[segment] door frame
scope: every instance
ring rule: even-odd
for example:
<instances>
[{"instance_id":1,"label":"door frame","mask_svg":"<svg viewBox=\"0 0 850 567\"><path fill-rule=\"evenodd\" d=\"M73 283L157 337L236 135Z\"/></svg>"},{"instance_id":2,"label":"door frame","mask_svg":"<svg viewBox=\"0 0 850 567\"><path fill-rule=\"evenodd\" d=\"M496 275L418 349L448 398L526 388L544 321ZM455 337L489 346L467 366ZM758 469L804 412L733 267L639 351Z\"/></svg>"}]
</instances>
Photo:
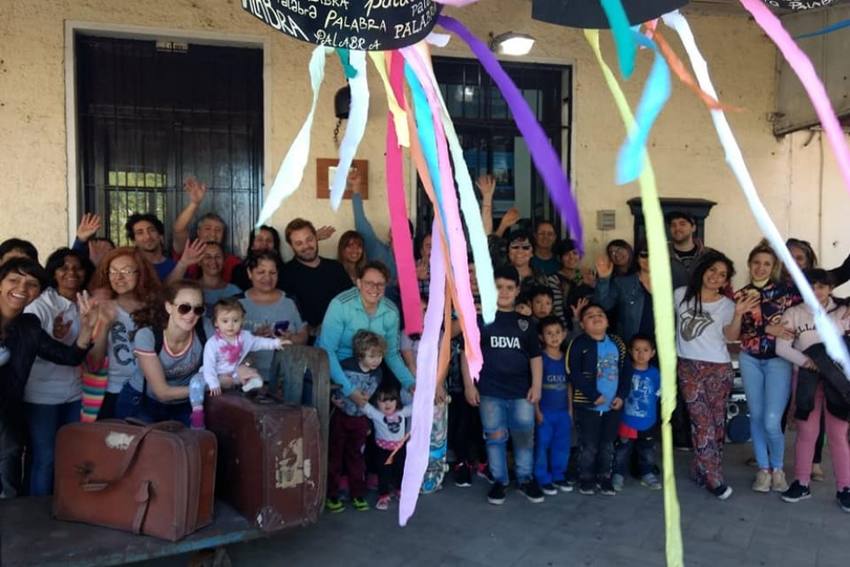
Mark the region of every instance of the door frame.
<instances>
[{"instance_id":1,"label":"door frame","mask_svg":"<svg viewBox=\"0 0 850 567\"><path fill-rule=\"evenodd\" d=\"M172 28L77 21L66 21L64 34L65 48L64 66L65 86L66 145L66 189L69 243L75 240L82 195L79 181L80 169L77 142L78 135L76 87L77 83L75 38L78 33L104 37L146 40L159 40L221 46L258 48L262 51L263 111L263 156L265 162L268 158L267 149L271 147L270 140L271 129L266 126L271 123L271 38L261 35L203 31ZM264 163L261 203L265 196L265 172L269 170Z\"/></svg>"}]
</instances>

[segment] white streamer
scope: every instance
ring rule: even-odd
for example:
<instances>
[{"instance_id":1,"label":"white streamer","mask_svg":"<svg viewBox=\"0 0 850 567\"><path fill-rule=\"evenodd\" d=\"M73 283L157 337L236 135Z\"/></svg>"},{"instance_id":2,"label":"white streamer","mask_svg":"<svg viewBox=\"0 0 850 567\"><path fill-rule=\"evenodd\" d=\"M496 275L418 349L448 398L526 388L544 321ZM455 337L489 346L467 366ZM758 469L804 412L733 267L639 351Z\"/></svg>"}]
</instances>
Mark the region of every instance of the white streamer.
<instances>
[{"instance_id":1,"label":"white streamer","mask_svg":"<svg viewBox=\"0 0 850 567\"><path fill-rule=\"evenodd\" d=\"M356 71L356 75L348 81L351 89L351 103L348 122L339 151L339 162L332 181L330 192L331 207L336 211L341 203L345 188L349 169L365 132L368 117L369 99L369 93L366 72L366 52L350 50L350 64Z\"/></svg>"}]
</instances>

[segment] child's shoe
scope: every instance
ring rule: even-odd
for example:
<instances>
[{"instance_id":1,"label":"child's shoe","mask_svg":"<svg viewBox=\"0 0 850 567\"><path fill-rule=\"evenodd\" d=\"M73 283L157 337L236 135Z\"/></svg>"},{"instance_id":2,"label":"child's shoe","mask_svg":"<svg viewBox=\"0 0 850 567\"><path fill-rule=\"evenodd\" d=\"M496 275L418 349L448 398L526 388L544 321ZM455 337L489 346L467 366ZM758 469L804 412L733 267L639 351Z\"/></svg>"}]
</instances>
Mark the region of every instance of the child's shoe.
<instances>
[{"instance_id":1,"label":"child's shoe","mask_svg":"<svg viewBox=\"0 0 850 567\"><path fill-rule=\"evenodd\" d=\"M648 488L652 490L662 490L662 485L660 481L656 475L652 473L648 473L641 478L641 485Z\"/></svg>"},{"instance_id":2,"label":"child's shoe","mask_svg":"<svg viewBox=\"0 0 850 567\"><path fill-rule=\"evenodd\" d=\"M592 481L579 481L579 493L585 495L594 495L596 491L596 484Z\"/></svg>"},{"instance_id":3,"label":"child's shoe","mask_svg":"<svg viewBox=\"0 0 850 567\"><path fill-rule=\"evenodd\" d=\"M566 480L559 480L552 483L562 492L573 492L574 488L573 484Z\"/></svg>"},{"instance_id":4,"label":"child's shoe","mask_svg":"<svg viewBox=\"0 0 850 567\"><path fill-rule=\"evenodd\" d=\"M263 384L263 380L258 375L248 380L242 387L242 391L246 393L255 390L262 388Z\"/></svg>"},{"instance_id":5,"label":"child's shoe","mask_svg":"<svg viewBox=\"0 0 850 567\"><path fill-rule=\"evenodd\" d=\"M328 498L326 501L326 510L330 513L339 513L344 511L345 507L341 500L334 498Z\"/></svg>"},{"instance_id":6,"label":"child's shoe","mask_svg":"<svg viewBox=\"0 0 850 567\"><path fill-rule=\"evenodd\" d=\"M801 484L799 481L795 480L791 485L788 490L781 495L782 500L789 503L795 503L801 500L811 498L811 492L809 487Z\"/></svg>"},{"instance_id":7,"label":"child's shoe","mask_svg":"<svg viewBox=\"0 0 850 567\"><path fill-rule=\"evenodd\" d=\"M497 505L501 505L504 503L506 496L506 487L499 482L495 482L492 486L488 493L487 497L490 504Z\"/></svg>"},{"instance_id":8,"label":"child's shoe","mask_svg":"<svg viewBox=\"0 0 850 567\"><path fill-rule=\"evenodd\" d=\"M558 494L558 489L553 483L550 483L539 486L545 496L553 496Z\"/></svg>"},{"instance_id":9,"label":"child's shoe","mask_svg":"<svg viewBox=\"0 0 850 567\"><path fill-rule=\"evenodd\" d=\"M732 488L725 484L722 484L713 489L709 488L709 491L716 497L720 500L723 501L727 500L731 496L733 492Z\"/></svg>"},{"instance_id":10,"label":"child's shoe","mask_svg":"<svg viewBox=\"0 0 850 567\"><path fill-rule=\"evenodd\" d=\"M366 480L367 490L372 491L377 491L379 483L378 475L373 473L368 473Z\"/></svg>"},{"instance_id":11,"label":"child's shoe","mask_svg":"<svg viewBox=\"0 0 850 567\"><path fill-rule=\"evenodd\" d=\"M617 492L621 492L624 488L625 477L622 474L614 473L611 478L611 482L613 489Z\"/></svg>"},{"instance_id":12,"label":"child's shoe","mask_svg":"<svg viewBox=\"0 0 850 567\"><path fill-rule=\"evenodd\" d=\"M605 478L600 481L599 486L600 490L600 494L608 496L612 496L616 495L616 491L610 478Z\"/></svg>"},{"instance_id":13,"label":"child's shoe","mask_svg":"<svg viewBox=\"0 0 850 567\"><path fill-rule=\"evenodd\" d=\"M470 468L467 463L461 462L454 466L454 482L457 487L471 487L471 473Z\"/></svg>"},{"instance_id":14,"label":"child's shoe","mask_svg":"<svg viewBox=\"0 0 850 567\"><path fill-rule=\"evenodd\" d=\"M771 475L769 471L763 469L758 471L755 479L752 485L752 490L758 492L765 493L770 492L771 486Z\"/></svg>"},{"instance_id":15,"label":"child's shoe","mask_svg":"<svg viewBox=\"0 0 850 567\"><path fill-rule=\"evenodd\" d=\"M379 497L376 503L375 508L378 510L384 511L388 510L391 498L389 494L380 496Z\"/></svg>"},{"instance_id":16,"label":"child's shoe","mask_svg":"<svg viewBox=\"0 0 850 567\"><path fill-rule=\"evenodd\" d=\"M841 509L843 511L850 514L850 487L844 487L842 491L836 493L836 498Z\"/></svg>"},{"instance_id":17,"label":"child's shoe","mask_svg":"<svg viewBox=\"0 0 850 567\"><path fill-rule=\"evenodd\" d=\"M352 505L357 511L362 512L368 511L370 507L367 501L362 497L357 497L352 499Z\"/></svg>"},{"instance_id":18,"label":"child's shoe","mask_svg":"<svg viewBox=\"0 0 850 567\"><path fill-rule=\"evenodd\" d=\"M190 423L191 429L196 430L201 430L205 429L204 411L203 408L193 408L190 419Z\"/></svg>"},{"instance_id":19,"label":"child's shoe","mask_svg":"<svg viewBox=\"0 0 850 567\"><path fill-rule=\"evenodd\" d=\"M789 486L787 482L786 477L783 470L779 469L775 469L772 473L771 486L771 491L783 493L788 490Z\"/></svg>"}]
</instances>

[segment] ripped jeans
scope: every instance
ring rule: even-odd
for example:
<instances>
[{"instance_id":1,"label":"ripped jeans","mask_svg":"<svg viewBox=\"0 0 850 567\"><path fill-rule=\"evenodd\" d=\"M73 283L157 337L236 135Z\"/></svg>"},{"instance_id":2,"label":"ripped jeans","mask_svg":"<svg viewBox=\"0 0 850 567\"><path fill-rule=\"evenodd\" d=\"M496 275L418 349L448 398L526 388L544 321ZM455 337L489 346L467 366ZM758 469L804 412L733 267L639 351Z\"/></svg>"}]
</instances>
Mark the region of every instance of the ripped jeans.
<instances>
[{"instance_id":1,"label":"ripped jeans","mask_svg":"<svg viewBox=\"0 0 850 567\"><path fill-rule=\"evenodd\" d=\"M490 471L495 481L507 486L509 481L506 452L507 441L510 435L513 448L517 480L521 484L533 479L534 448L534 435L535 419L534 406L525 399L503 399L481 395L479 407L486 445Z\"/></svg>"}]
</instances>

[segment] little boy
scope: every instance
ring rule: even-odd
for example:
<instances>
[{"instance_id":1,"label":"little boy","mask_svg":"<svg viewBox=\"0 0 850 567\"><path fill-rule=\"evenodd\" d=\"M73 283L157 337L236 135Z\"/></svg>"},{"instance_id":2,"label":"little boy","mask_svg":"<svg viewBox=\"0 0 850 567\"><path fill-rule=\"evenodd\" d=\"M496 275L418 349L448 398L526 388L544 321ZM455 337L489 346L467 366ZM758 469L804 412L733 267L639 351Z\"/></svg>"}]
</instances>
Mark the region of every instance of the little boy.
<instances>
[{"instance_id":1,"label":"little boy","mask_svg":"<svg viewBox=\"0 0 850 567\"><path fill-rule=\"evenodd\" d=\"M553 315L553 309L554 295L552 291L549 287L541 286L537 286L530 292L532 315L534 319L538 323L547 317ZM540 333L543 331L539 329Z\"/></svg>"},{"instance_id":2,"label":"little boy","mask_svg":"<svg viewBox=\"0 0 850 567\"><path fill-rule=\"evenodd\" d=\"M625 402L622 421L618 432L619 438L615 451L614 472L612 482L615 490L622 491L633 449L637 449L639 472L642 485L654 490L662 489L660 481L654 473L656 461L656 428L658 399L660 395L660 376L658 368L651 366L650 362L655 355L654 341L650 336L637 334L630 340L629 349L631 360L631 389Z\"/></svg>"},{"instance_id":3,"label":"little boy","mask_svg":"<svg viewBox=\"0 0 850 567\"><path fill-rule=\"evenodd\" d=\"M605 311L598 304L588 303L579 311L579 321L583 332L571 342L567 355L567 372L574 389L573 404L580 449L579 464L579 490L581 494L594 494L598 483L601 494L616 495L611 479L614 451L623 400L628 391L629 382L624 371L625 348L619 337L607 334L608 322Z\"/></svg>"},{"instance_id":4,"label":"little boy","mask_svg":"<svg viewBox=\"0 0 850 567\"><path fill-rule=\"evenodd\" d=\"M364 449L370 426L369 420L363 413L358 403L365 403L375 392L382 380L381 364L386 348L386 342L380 335L362 329L353 336L353 357L342 361L341 366L349 384L338 384L343 387L352 386L351 394L344 398L337 389L332 396L332 401L337 408L332 414L330 422L328 468L328 496L326 504L328 511L334 513L344 511L344 506L339 498L340 482L344 470L347 475L352 505L357 511L366 511L370 508L364 497L366 493Z\"/></svg>"},{"instance_id":5,"label":"little boy","mask_svg":"<svg viewBox=\"0 0 850 567\"><path fill-rule=\"evenodd\" d=\"M540 320L539 326L544 347L542 356L543 364L543 380L541 396L536 408L535 457L535 477L545 495L556 495L558 491L571 492L573 487L564 480L570 454L572 429L567 376L562 348L565 336L565 328L561 319L553 315Z\"/></svg>"},{"instance_id":6,"label":"little boy","mask_svg":"<svg viewBox=\"0 0 850 567\"><path fill-rule=\"evenodd\" d=\"M488 495L488 501L497 506L504 502L509 481L506 452L509 435L513 445L517 478L520 489L531 502L543 502L544 496L533 476L535 407L540 398L542 379L542 362L538 337L531 321L515 312L515 302L519 292L519 274L512 265L496 269L494 275L498 292L496 317L493 323L484 326L481 321L481 346L484 361L477 386L464 374L465 396L470 405L479 407L486 443L490 471L495 481Z\"/></svg>"}]
</instances>

